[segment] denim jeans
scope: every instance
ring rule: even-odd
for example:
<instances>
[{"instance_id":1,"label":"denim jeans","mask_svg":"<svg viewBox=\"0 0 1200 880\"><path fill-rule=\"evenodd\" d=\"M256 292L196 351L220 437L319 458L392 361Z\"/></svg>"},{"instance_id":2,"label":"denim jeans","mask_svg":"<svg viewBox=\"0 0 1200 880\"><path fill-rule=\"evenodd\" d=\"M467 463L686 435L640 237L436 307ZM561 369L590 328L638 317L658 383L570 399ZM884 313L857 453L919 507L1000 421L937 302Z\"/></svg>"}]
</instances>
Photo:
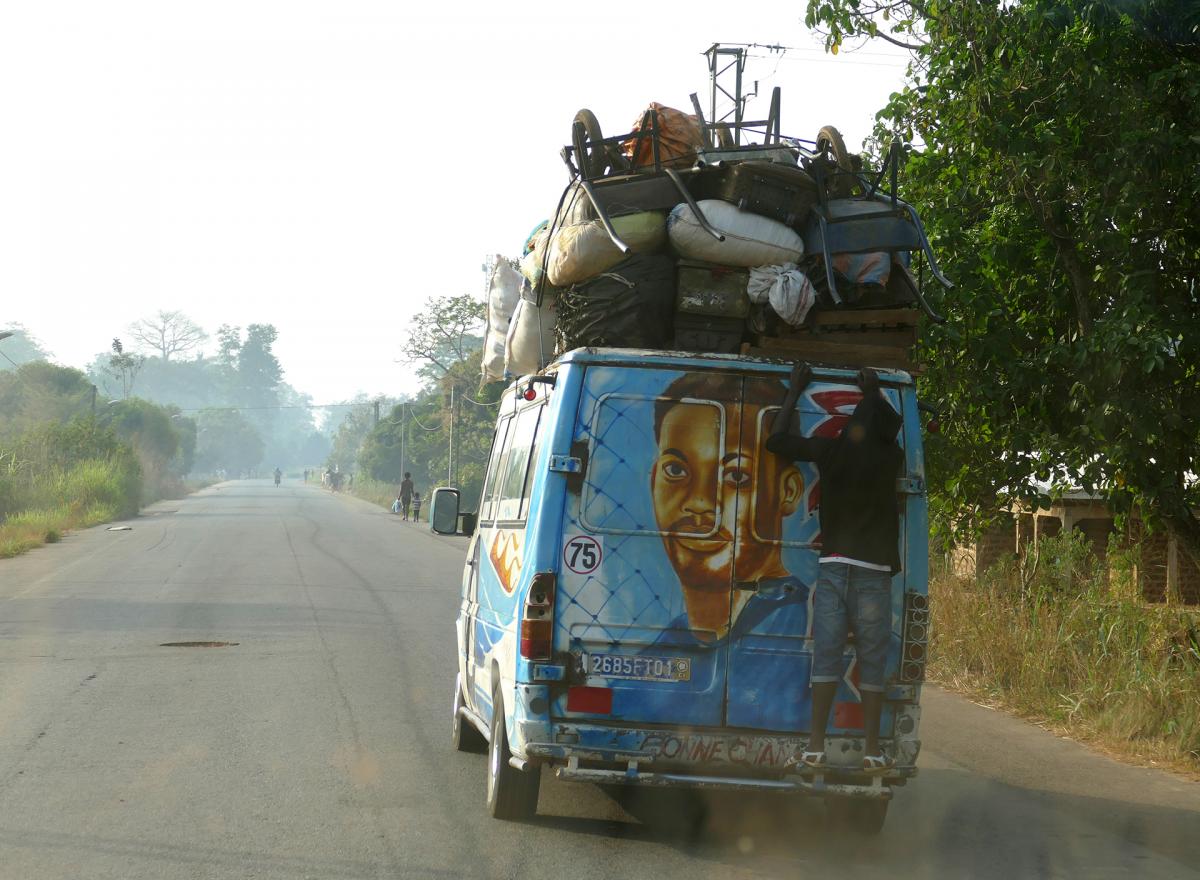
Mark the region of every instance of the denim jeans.
<instances>
[{"instance_id":1,"label":"denim jeans","mask_svg":"<svg viewBox=\"0 0 1200 880\"><path fill-rule=\"evenodd\" d=\"M859 688L864 691L883 691L888 647L891 633L891 576L889 572L876 571L843 563L821 563L813 606L813 659L811 682L816 683L841 681L845 672L844 652L850 628L855 633L855 649L860 675Z\"/></svg>"}]
</instances>

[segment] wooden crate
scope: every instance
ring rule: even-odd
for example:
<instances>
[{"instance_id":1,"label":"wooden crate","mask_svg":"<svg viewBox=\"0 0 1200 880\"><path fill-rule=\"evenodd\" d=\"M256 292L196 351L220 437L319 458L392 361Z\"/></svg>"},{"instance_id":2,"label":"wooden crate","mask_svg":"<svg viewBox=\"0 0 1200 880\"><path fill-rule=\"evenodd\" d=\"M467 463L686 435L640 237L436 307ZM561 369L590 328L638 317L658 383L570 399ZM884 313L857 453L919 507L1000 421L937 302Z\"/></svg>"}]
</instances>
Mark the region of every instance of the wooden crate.
<instances>
[{"instance_id":1,"label":"wooden crate","mask_svg":"<svg viewBox=\"0 0 1200 880\"><path fill-rule=\"evenodd\" d=\"M744 345L742 353L753 356L796 361L800 360L826 364L859 367L868 366L917 372L906 347L861 343L824 341L814 334L806 337L794 337L782 338L760 337L755 345Z\"/></svg>"},{"instance_id":2,"label":"wooden crate","mask_svg":"<svg viewBox=\"0 0 1200 880\"><path fill-rule=\"evenodd\" d=\"M918 339L920 314L916 309L904 308L815 311L806 327L793 329L784 328L772 336L756 336L754 344L744 347L744 353L756 356L851 366L872 366L917 372L912 361L912 349Z\"/></svg>"}]
</instances>

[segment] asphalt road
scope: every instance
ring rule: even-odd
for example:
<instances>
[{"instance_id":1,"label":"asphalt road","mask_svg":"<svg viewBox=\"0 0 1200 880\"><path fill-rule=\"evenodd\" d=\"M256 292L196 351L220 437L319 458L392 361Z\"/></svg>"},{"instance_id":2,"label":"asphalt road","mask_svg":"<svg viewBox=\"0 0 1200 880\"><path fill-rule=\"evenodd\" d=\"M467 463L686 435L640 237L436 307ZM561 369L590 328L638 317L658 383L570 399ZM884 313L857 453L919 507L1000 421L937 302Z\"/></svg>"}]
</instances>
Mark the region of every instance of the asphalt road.
<instances>
[{"instance_id":1,"label":"asphalt road","mask_svg":"<svg viewBox=\"0 0 1200 880\"><path fill-rule=\"evenodd\" d=\"M1200 877L1200 785L1154 771L1124 766L1023 723L930 688L926 692L921 776L897 793L884 834L867 841L824 832L820 803L759 796L694 796L655 791L632 797L546 778L537 820L519 826L488 819L484 805L484 756L455 754L448 746L448 715L455 669L453 623L465 539L438 538L363 502L288 483L278 489L266 481L229 483L147 510L123 531L89 530L15 560L0 561L0 878L380 878L385 877L610 878L1077 877ZM226 647L163 647L168 642L234 642Z\"/></svg>"}]
</instances>

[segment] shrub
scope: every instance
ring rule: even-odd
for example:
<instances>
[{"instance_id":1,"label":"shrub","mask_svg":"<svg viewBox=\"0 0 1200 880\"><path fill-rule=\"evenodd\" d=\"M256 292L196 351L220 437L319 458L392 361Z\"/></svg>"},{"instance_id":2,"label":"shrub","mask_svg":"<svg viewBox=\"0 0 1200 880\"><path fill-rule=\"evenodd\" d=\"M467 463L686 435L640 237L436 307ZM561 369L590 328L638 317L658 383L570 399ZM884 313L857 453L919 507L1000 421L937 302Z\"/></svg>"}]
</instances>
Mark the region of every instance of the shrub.
<instances>
[{"instance_id":1,"label":"shrub","mask_svg":"<svg viewBox=\"0 0 1200 880\"><path fill-rule=\"evenodd\" d=\"M1071 534L1042 540L1036 572L1030 560L1001 562L977 581L957 577L946 570L936 571L929 587L936 620L930 647L930 676L954 688L982 696L1081 736L1140 755L1173 761L1200 771L1200 613L1172 605L1154 605L1141 600L1134 575L1137 551L1114 547L1105 567L1098 566L1081 535Z\"/></svg>"}]
</instances>

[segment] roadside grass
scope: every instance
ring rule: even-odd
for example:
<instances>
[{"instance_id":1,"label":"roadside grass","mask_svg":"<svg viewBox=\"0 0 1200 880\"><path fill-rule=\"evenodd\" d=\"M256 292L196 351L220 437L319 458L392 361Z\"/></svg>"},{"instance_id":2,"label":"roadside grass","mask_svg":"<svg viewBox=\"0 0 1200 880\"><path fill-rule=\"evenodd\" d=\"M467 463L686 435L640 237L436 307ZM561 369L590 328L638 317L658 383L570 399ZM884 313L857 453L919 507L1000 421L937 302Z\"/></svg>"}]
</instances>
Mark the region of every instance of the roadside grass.
<instances>
[{"instance_id":1,"label":"roadside grass","mask_svg":"<svg viewBox=\"0 0 1200 880\"><path fill-rule=\"evenodd\" d=\"M55 468L32 475L24 474L22 479L7 478L6 497L16 511L0 521L0 558L9 558L46 543L56 543L70 530L84 528L137 512L142 490L140 472L128 457L115 456L105 459L88 459L66 468Z\"/></svg>"},{"instance_id":2,"label":"roadside grass","mask_svg":"<svg viewBox=\"0 0 1200 880\"><path fill-rule=\"evenodd\" d=\"M929 586L934 623L930 646L929 675L935 682L985 703L1008 709L1054 731L1127 758L1180 771L1200 779L1200 610L1171 603L1155 604L1142 600L1135 578L1136 552L1110 547L1107 572L1098 567L1081 535L1070 534L1042 541L1038 561L1002 561L976 582L936 568Z\"/></svg>"}]
</instances>

